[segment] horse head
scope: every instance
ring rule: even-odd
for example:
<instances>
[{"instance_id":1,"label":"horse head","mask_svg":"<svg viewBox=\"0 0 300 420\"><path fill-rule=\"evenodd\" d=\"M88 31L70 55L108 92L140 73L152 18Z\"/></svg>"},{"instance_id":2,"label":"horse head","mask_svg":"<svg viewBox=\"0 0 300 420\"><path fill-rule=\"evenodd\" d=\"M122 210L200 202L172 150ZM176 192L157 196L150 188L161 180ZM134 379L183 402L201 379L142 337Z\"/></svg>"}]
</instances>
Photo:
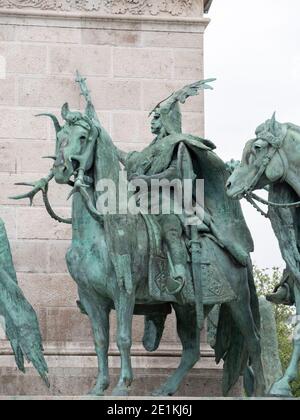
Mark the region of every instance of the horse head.
<instances>
[{"instance_id":1,"label":"horse head","mask_svg":"<svg viewBox=\"0 0 300 420\"><path fill-rule=\"evenodd\" d=\"M233 172L227 182L226 187L228 196L235 199L239 199L246 194L258 189L261 189L269 185L284 179L287 168L287 160L283 150L283 144L288 132L288 125L277 122L274 114L272 118L259 126L256 130L256 138L247 142L243 152L242 160L239 166Z\"/></svg>"},{"instance_id":2,"label":"horse head","mask_svg":"<svg viewBox=\"0 0 300 420\"><path fill-rule=\"evenodd\" d=\"M56 182L60 184L66 184L70 182L70 178L74 175L75 179L79 174L84 175L84 173L90 170L93 165L94 151L97 138L99 134L99 128L93 123L92 119L85 114L78 112L71 112L67 103L62 108L62 117L65 123L62 127L59 123L57 117L51 114L39 114L50 117L54 124L56 132L56 147L55 160L53 172Z\"/></svg>"}]
</instances>

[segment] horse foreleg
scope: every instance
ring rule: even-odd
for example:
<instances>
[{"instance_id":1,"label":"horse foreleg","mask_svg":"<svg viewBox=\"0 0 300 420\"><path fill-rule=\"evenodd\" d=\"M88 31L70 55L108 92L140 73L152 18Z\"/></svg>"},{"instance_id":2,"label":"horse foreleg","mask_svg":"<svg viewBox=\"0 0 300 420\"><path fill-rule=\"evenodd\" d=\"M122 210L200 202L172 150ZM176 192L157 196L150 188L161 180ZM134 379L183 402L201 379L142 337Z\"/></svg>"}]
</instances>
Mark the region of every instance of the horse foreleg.
<instances>
[{"instance_id":1,"label":"horse foreleg","mask_svg":"<svg viewBox=\"0 0 300 420\"><path fill-rule=\"evenodd\" d=\"M296 324L294 336L294 344L292 358L290 362L289 366L283 378L276 382L272 387L270 391L270 395L284 397L293 397L292 391L290 385L293 381L297 380L299 373L298 369L300 358L300 288L296 283L294 288L295 292L296 310L297 315L296 320Z\"/></svg>"},{"instance_id":2,"label":"horse foreleg","mask_svg":"<svg viewBox=\"0 0 300 420\"><path fill-rule=\"evenodd\" d=\"M117 344L120 352L121 360L121 372L119 381L113 392L113 396L127 396L133 381L133 372L131 362L132 331L133 314L135 303L135 297L134 293L131 295L127 294L123 289L119 296L115 301L115 305L117 314Z\"/></svg>"},{"instance_id":3,"label":"horse foreleg","mask_svg":"<svg viewBox=\"0 0 300 420\"><path fill-rule=\"evenodd\" d=\"M244 296L240 296L240 300L232 302L229 305L234 320L240 332L244 337L247 349L249 353L255 378L255 396L262 397L266 394L266 387L262 362L260 341L252 314L250 304L250 295L248 290L244 290Z\"/></svg>"},{"instance_id":4,"label":"horse foreleg","mask_svg":"<svg viewBox=\"0 0 300 420\"><path fill-rule=\"evenodd\" d=\"M177 320L177 330L183 347L183 351L180 365L173 375L172 375L162 387L152 393L155 396L172 396L177 392L181 385L183 380L190 371L200 359L200 331L197 325L196 312L194 307L190 306L173 305L176 312Z\"/></svg>"},{"instance_id":5,"label":"horse foreleg","mask_svg":"<svg viewBox=\"0 0 300 420\"><path fill-rule=\"evenodd\" d=\"M96 299L87 297L83 294L80 294L80 300L89 317L92 327L96 352L98 361L98 373L97 382L94 388L90 391L89 395L99 396L103 396L105 391L108 389L110 383L109 376L108 356L109 344L109 320L110 308L111 306L109 302L103 299Z\"/></svg>"}]
</instances>

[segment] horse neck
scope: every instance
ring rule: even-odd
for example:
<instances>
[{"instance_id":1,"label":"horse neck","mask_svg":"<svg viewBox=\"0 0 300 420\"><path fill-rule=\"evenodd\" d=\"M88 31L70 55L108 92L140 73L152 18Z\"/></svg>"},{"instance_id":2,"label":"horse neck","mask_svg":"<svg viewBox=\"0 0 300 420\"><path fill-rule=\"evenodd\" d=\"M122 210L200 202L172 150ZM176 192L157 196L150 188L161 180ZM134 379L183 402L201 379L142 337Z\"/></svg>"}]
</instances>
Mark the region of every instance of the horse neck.
<instances>
[{"instance_id":1,"label":"horse neck","mask_svg":"<svg viewBox=\"0 0 300 420\"><path fill-rule=\"evenodd\" d=\"M287 163L287 167L286 182L292 187L300 198L300 127L298 130L291 128L288 132L287 138L283 145L282 149L285 155Z\"/></svg>"},{"instance_id":2,"label":"horse neck","mask_svg":"<svg viewBox=\"0 0 300 420\"><path fill-rule=\"evenodd\" d=\"M82 243L90 244L93 240L93 238L103 234L103 229L100 223L93 218L90 214L86 207L85 203L80 193L76 193L73 198L72 209L72 237L73 241L79 240ZM92 186L88 191L91 197L95 196L94 195L94 190Z\"/></svg>"},{"instance_id":3,"label":"horse neck","mask_svg":"<svg viewBox=\"0 0 300 420\"><path fill-rule=\"evenodd\" d=\"M101 127L101 133L98 139L95 152L94 165L94 181L96 188L98 182L104 179L110 180L114 182L117 187L119 181L120 171L121 170L117 150L109 134ZM97 198L97 191L96 196Z\"/></svg>"},{"instance_id":4,"label":"horse neck","mask_svg":"<svg viewBox=\"0 0 300 420\"><path fill-rule=\"evenodd\" d=\"M100 180L107 179L113 180L117 184L119 180L120 167L116 148L107 132L101 127L101 133L98 139L94 153L93 166L88 175L92 178L93 183L88 191L95 206L98 196L97 189L97 185ZM73 240L86 240L90 242L95 235L104 234L103 228L99 222L92 217L87 209L83 199L79 193L74 194L72 211L73 225Z\"/></svg>"}]
</instances>

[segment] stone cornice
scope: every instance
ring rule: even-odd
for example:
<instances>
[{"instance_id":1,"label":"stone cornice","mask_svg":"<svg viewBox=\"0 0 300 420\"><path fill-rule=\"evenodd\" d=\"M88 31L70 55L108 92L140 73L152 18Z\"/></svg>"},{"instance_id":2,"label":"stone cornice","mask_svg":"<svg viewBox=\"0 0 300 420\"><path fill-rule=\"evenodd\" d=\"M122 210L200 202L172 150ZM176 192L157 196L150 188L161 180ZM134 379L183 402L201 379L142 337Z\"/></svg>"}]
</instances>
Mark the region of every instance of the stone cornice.
<instances>
[{"instance_id":1,"label":"stone cornice","mask_svg":"<svg viewBox=\"0 0 300 420\"><path fill-rule=\"evenodd\" d=\"M76 14L87 15L91 17L96 15L123 16L135 16L164 17L201 18L203 13L203 0L0 0L0 12L11 11L17 11L29 14L34 11L39 12L44 14L48 12L59 14Z\"/></svg>"}]
</instances>

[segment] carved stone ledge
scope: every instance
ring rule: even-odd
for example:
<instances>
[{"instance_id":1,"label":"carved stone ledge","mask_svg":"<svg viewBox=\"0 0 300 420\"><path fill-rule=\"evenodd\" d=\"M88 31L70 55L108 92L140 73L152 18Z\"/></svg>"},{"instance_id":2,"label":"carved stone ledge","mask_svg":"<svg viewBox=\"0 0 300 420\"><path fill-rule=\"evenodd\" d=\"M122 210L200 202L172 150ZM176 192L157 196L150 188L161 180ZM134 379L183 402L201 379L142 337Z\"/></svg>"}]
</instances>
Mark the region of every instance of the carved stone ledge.
<instances>
[{"instance_id":1,"label":"carved stone ledge","mask_svg":"<svg viewBox=\"0 0 300 420\"><path fill-rule=\"evenodd\" d=\"M0 13L2 8L8 10L14 9L18 11L28 12L33 11L46 11L59 13L64 12L75 13L106 15L134 16L187 17L200 18L203 13L203 0L0 0Z\"/></svg>"}]
</instances>

